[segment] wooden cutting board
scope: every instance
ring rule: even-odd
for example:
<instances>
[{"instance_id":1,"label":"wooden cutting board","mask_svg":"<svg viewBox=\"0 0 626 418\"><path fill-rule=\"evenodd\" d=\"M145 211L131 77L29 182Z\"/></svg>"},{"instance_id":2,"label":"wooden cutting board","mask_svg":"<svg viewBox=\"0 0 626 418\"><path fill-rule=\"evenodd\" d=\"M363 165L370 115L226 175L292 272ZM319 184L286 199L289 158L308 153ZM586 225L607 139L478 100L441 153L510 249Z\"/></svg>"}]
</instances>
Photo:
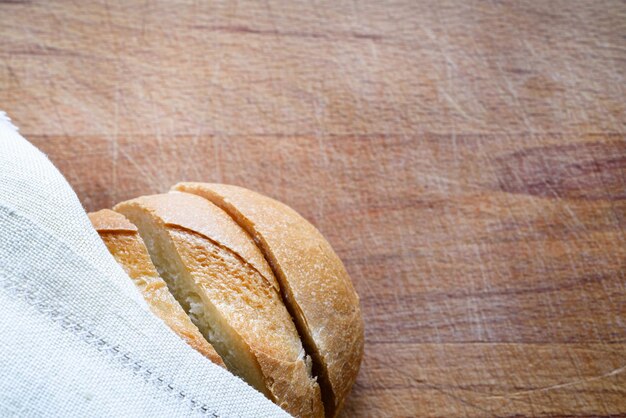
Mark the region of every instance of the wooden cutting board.
<instances>
[{"instance_id":1,"label":"wooden cutting board","mask_svg":"<svg viewBox=\"0 0 626 418\"><path fill-rule=\"evenodd\" d=\"M403 416L622 416L626 415L626 3L617 1L393 1L249 2L195 1L89 2L0 0L0 108L9 112L25 136L47 153L70 181L88 211L139 195L164 191L178 180L197 180L241 184L291 204L321 229L345 262L360 295L366 323L365 359L344 417Z\"/></svg>"}]
</instances>

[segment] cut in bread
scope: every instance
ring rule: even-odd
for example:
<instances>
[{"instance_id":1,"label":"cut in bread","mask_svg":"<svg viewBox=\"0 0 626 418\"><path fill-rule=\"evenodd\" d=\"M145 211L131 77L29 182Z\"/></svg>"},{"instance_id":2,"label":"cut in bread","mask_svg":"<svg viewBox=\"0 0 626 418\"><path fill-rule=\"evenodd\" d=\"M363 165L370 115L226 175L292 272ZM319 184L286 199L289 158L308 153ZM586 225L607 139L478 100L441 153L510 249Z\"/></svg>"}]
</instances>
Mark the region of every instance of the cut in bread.
<instances>
[{"instance_id":1,"label":"cut in bread","mask_svg":"<svg viewBox=\"0 0 626 418\"><path fill-rule=\"evenodd\" d=\"M207 199L224 210L244 229L252 236L263 252L278 279L285 302L296 323L306 349L313 359L314 373L318 375L327 417L336 416L355 381L363 354L363 326L358 297L344 266L329 244L317 229L291 208L270 198L237 186L201 183L179 183L174 190L196 194Z\"/></svg>"},{"instance_id":2,"label":"cut in bread","mask_svg":"<svg viewBox=\"0 0 626 418\"><path fill-rule=\"evenodd\" d=\"M169 291L166 284L160 276L152 263L144 243L138 233L137 228L122 215L111 210L105 209L89 214L89 218L110 252L139 289L153 313L163 321L192 347L218 365L225 367L224 363L213 347L205 339Z\"/></svg>"},{"instance_id":3,"label":"cut in bread","mask_svg":"<svg viewBox=\"0 0 626 418\"><path fill-rule=\"evenodd\" d=\"M142 197L118 204L115 209L123 214L137 226L155 265L176 297L206 338L210 341L224 360L227 367L288 412L296 416L309 417L324 416L319 386L311 374L310 362L304 351L295 326L281 299L276 281L263 256L250 237L224 212L205 199L186 193L171 192L167 194Z\"/></svg>"}]
</instances>

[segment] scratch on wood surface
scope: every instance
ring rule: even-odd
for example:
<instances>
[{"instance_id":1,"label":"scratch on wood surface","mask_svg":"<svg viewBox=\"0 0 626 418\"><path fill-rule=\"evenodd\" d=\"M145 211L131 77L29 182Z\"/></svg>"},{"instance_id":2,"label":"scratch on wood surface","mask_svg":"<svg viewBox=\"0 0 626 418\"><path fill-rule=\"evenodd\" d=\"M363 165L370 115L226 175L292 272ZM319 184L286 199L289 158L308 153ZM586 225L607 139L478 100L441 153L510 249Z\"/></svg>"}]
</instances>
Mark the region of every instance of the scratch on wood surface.
<instances>
[{"instance_id":1,"label":"scratch on wood surface","mask_svg":"<svg viewBox=\"0 0 626 418\"><path fill-rule=\"evenodd\" d=\"M130 163L142 176L142 180L146 181L153 189L158 190L160 189L160 183L155 180L153 173L147 170L144 165L136 161L133 155L128 152L123 148L119 150L119 154L123 156L129 164Z\"/></svg>"},{"instance_id":2,"label":"scratch on wood surface","mask_svg":"<svg viewBox=\"0 0 626 418\"><path fill-rule=\"evenodd\" d=\"M341 40L347 40L351 39L360 40L382 40L383 36L379 34L352 32L316 32L294 31L287 31L275 29L259 29L247 26L239 25L191 25L189 29L194 29L212 32L222 32L242 34L283 37L307 38L316 39Z\"/></svg>"},{"instance_id":3,"label":"scratch on wood surface","mask_svg":"<svg viewBox=\"0 0 626 418\"><path fill-rule=\"evenodd\" d=\"M437 89L440 95L463 117L467 120L481 123L483 122L468 114L459 104L448 91L450 87L451 77L451 68L457 69L456 62L452 59L450 54L446 52L447 45L443 42L438 42L438 39L431 29L427 28L423 28L424 33L426 34L432 43L438 46L438 51L447 64L446 69L446 87L442 88L441 83L437 83ZM454 93L460 93L459 91Z\"/></svg>"},{"instance_id":4,"label":"scratch on wood surface","mask_svg":"<svg viewBox=\"0 0 626 418\"><path fill-rule=\"evenodd\" d=\"M466 112L462 106L457 102L455 98L446 91L441 92L443 98L445 99L447 103L451 105L462 117L469 121L476 122L484 126L484 121L473 116Z\"/></svg>"},{"instance_id":5,"label":"scratch on wood surface","mask_svg":"<svg viewBox=\"0 0 626 418\"><path fill-rule=\"evenodd\" d=\"M614 376L626 371L626 365L624 365L601 375L558 384L551 385L544 387L500 395L488 396L484 399L491 399L508 398L520 396L538 392L544 392L568 387L596 381Z\"/></svg>"}]
</instances>

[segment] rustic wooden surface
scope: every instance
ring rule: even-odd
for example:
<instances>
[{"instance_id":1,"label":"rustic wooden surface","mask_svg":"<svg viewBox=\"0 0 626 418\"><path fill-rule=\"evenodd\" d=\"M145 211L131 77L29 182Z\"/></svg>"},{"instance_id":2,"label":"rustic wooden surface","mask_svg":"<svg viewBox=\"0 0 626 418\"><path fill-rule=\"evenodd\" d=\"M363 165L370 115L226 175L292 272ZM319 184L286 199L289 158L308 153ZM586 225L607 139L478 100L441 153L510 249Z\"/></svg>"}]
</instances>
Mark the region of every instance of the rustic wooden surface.
<instances>
[{"instance_id":1,"label":"rustic wooden surface","mask_svg":"<svg viewBox=\"0 0 626 418\"><path fill-rule=\"evenodd\" d=\"M223 2L182 1L96 2L0 0L0 107L9 112L25 136L46 152L64 173L89 211L138 195L163 191L181 179L241 184L285 201L316 223L343 258L361 296L366 325L366 355L344 416L613 416L626 414L626 3L618 1L498 1L294 2L283 0Z\"/></svg>"}]
</instances>

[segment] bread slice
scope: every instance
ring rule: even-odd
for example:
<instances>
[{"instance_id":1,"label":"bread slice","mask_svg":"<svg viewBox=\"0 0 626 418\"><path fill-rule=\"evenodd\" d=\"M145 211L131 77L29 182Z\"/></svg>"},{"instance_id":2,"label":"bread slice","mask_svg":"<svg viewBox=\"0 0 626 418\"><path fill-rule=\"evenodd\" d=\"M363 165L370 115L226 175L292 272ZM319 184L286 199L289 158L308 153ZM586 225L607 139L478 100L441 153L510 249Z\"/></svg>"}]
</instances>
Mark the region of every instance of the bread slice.
<instances>
[{"instance_id":1,"label":"bread slice","mask_svg":"<svg viewBox=\"0 0 626 418\"><path fill-rule=\"evenodd\" d=\"M313 359L313 370L319 378L327 417L336 416L355 381L363 354L364 332L358 296L342 263L329 244L317 229L291 208L273 199L240 187L227 185L200 183L179 183L172 189L202 196L227 212L259 245L278 279L285 302L296 323L306 349Z\"/></svg>"},{"instance_id":2,"label":"bread slice","mask_svg":"<svg viewBox=\"0 0 626 418\"><path fill-rule=\"evenodd\" d=\"M276 280L259 250L249 236L223 211L204 199L190 194L173 192L168 194L142 197L118 204L114 210L121 212L138 227L157 269L192 320L213 345L224 360L227 367L288 412L296 416L311 417L324 416L319 386L311 376L311 364L304 351L295 327L281 299Z\"/></svg>"},{"instance_id":3,"label":"bread slice","mask_svg":"<svg viewBox=\"0 0 626 418\"><path fill-rule=\"evenodd\" d=\"M122 215L111 210L105 209L89 214L89 218L110 252L137 286L148 304L152 312L162 320L178 335L182 338L192 347L216 364L225 367L224 363L211 344L204 338L177 301L173 297L152 263L143 241L137 232L137 228Z\"/></svg>"}]
</instances>

